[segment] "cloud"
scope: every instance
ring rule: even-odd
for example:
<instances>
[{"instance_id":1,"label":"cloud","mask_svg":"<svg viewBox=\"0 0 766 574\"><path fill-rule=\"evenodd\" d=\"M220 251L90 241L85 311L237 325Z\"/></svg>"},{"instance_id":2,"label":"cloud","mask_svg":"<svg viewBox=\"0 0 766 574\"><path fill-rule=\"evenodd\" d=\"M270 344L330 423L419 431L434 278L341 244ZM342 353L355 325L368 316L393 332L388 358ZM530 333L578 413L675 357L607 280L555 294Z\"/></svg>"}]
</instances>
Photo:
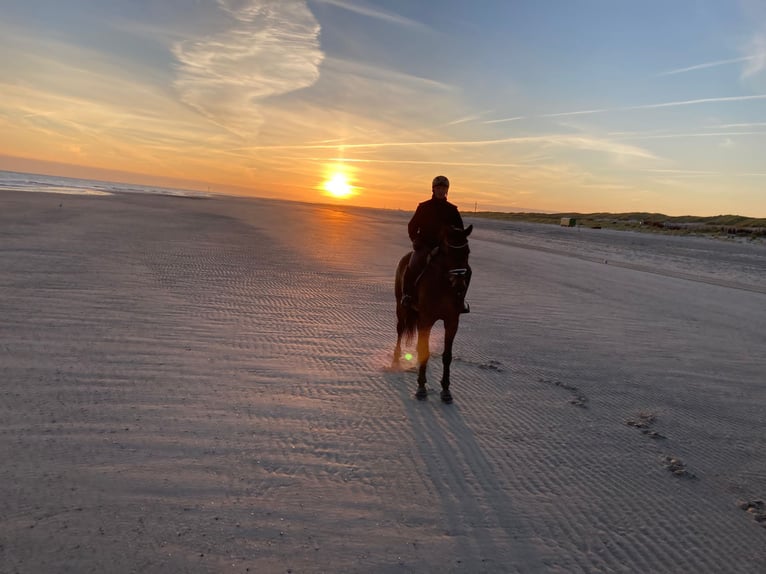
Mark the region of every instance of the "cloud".
<instances>
[{"instance_id":1,"label":"cloud","mask_svg":"<svg viewBox=\"0 0 766 574\"><path fill-rule=\"evenodd\" d=\"M610 108L596 108L592 109L550 113L527 116L521 116L492 120L483 121L484 124L491 124L538 118L553 118L584 115L591 115L605 113L630 111L648 109L655 109L673 107L688 106L715 103L723 103L754 100L766 99L766 94L754 94L756 95L734 96L696 99L690 100L666 102L651 104Z\"/></svg>"},{"instance_id":2,"label":"cloud","mask_svg":"<svg viewBox=\"0 0 766 574\"><path fill-rule=\"evenodd\" d=\"M178 62L174 86L183 102L217 123L241 135L252 134L262 123L259 101L310 86L317 81L323 56L319 44L319 25L303 0L218 0L218 5L230 17L228 29L204 37L177 42L171 49Z\"/></svg>"},{"instance_id":3,"label":"cloud","mask_svg":"<svg viewBox=\"0 0 766 574\"><path fill-rule=\"evenodd\" d=\"M426 26L418 22L399 15L360 5L358 1L354 3L343 0L316 0L318 2L347 10L354 13L395 24L401 26L420 29L427 29Z\"/></svg>"},{"instance_id":4,"label":"cloud","mask_svg":"<svg viewBox=\"0 0 766 574\"><path fill-rule=\"evenodd\" d=\"M665 71L658 74L658 76L663 76L680 74L692 71L711 68L731 64L750 61L751 57L749 56L743 57L720 60L703 63L681 68Z\"/></svg>"},{"instance_id":5,"label":"cloud","mask_svg":"<svg viewBox=\"0 0 766 574\"><path fill-rule=\"evenodd\" d=\"M525 136L483 140L451 141L414 141L404 142L398 141L357 144L349 143L341 144L345 150L396 148L464 148L522 144L535 144L546 146L566 147L572 149L603 152L622 157L634 157L648 159L657 159L655 155L647 150L638 147L609 140L590 137L558 134L537 136ZM325 149L337 149L340 144L300 144L298 145L254 146L246 148L253 151L258 150L267 150L290 149L294 150Z\"/></svg>"},{"instance_id":6,"label":"cloud","mask_svg":"<svg viewBox=\"0 0 766 574\"><path fill-rule=\"evenodd\" d=\"M490 124L503 123L522 120L526 118L526 116L517 116L513 117L505 118L493 120L489 120L482 122L485 124Z\"/></svg>"},{"instance_id":7,"label":"cloud","mask_svg":"<svg viewBox=\"0 0 766 574\"><path fill-rule=\"evenodd\" d=\"M766 131L741 131L737 132L723 132L681 133L651 134L636 133L630 134L625 133L621 135L619 139L640 140L665 139L698 138L723 137L744 136L766 136Z\"/></svg>"},{"instance_id":8,"label":"cloud","mask_svg":"<svg viewBox=\"0 0 766 574\"><path fill-rule=\"evenodd\" d=\"M481 115L477 114L466 116L450 121L445 124L444 123L445 127L457 125L475 121L480 119Z\"/></svg>"},{"instance_id":9,"label":"cloud","mask_svg":"<svg viewBox=\"0 0 766 574\"><path fill-rule=\"evenodd\" d=\"M748 47L749 56L743 60L747 62L742 71L742 79L746 79L760 74L766 67L766 35L760 34L752 38Z\"/></svg>"},{"instance_id":10,"label":"cloud","mask_svg":"<svg viewBox=\"0 0 766 574\"><path fill-rule=\"evenodd\" d=\"M450 161L440 158L433 160L411 160L389 159L368 159L333 157L328 158L322 157L313 157L311 158L299 158L315 161L327 161L345 163L386 164L419 165L434 165L456 167L482 167L511 168L515 169L529 167L521 163L497 162Z\"/></svg>"},{"instance_id":11,"label":"cloud","mask_svg":"<svg viewBox=\"0 0 766 574\"><path fill-rule=\"evenodd\" d=\"M766 127L766 122L743 122L739 123L719 124L706 127L713 129L719 129L740 128L745 127L749 128L756 127Z\"/></svg>"},{"instance_id":12,"label":"cloud","mask_svg":"<svg viewBox=\"0 0 766 574\"><path fill-rule=\"evenodd\" d=\"M743 51L746 55L736 58L732 58L712 61L675 69L665 71L658 74L658 76L665 76L681 74L694 71L735 64L744 64L741 73L741 79L744 80L760 74L766 67L766 34L760 33L754 35L745 47Z\"/></svg>"},{"instance_id":13,"label":"cloud","mask_svg":"<svg viewBox=\"0 0 766 574\"><path fill-rule=\"evenodd\" d=\"M766 94L755 94L757 95L733 96L710 98L702 98L698 99L631 106L612 108L604 108L557 113L543 114L537 117L558 117L578 115L585 115L612 112L662 108L705 104L712 103L720 103L744 101L766 99Z\"/></svg>"},{"instance_id":14,"label":"cloud","mask_svg":"<svg viewBox=\"0 0 766 574\"><path fill-rule=\"evenodd\" d=\"M647 169L643 171L648 173L669 174L681 177L685 177L696 178L696 177L707 178L712 176L717 177L766 177L766 172L753 172L711 171L672 169Z\"/></svg>"},{"instance_id":15,"label":"cloud","mask_svg":"<svg viewBox=\"0 0 766 574\"><path fill-rule=\"evenodd\" d=\"M348 77L361 78L369 82L370 89L375 91L396 89L400 86L409 92L411 98L415 91L424 90L448 93L456 91L455 87L426 77L418 76L378 66L352 60L335 57L328 57L323 63L323 69L336 75L334 81L339 82Z\"/></svg>"}]
</instances>

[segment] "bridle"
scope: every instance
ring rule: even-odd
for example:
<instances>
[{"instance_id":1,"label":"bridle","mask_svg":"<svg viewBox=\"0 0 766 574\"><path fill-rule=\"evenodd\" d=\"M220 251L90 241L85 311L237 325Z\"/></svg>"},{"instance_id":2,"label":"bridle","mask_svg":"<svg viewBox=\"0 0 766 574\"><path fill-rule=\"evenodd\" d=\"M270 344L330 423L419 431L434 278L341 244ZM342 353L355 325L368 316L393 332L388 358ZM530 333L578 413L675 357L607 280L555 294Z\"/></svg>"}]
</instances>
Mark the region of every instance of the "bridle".
<instances>
[{"instance_id":1,"label":"bridle","mask_svg":"<svg viewBox=\"0 0 766 574\"><path fill-rule=\"evenodd\" d=\"M447 271L453 281L459 277L463 277L467 274L468 270L467 268L454 268ZM448 248L455 250L468 248L468 243L466 240L463 244L459 245L453 245L449 242L445 242Z\"/></svg>"}]
</instances>

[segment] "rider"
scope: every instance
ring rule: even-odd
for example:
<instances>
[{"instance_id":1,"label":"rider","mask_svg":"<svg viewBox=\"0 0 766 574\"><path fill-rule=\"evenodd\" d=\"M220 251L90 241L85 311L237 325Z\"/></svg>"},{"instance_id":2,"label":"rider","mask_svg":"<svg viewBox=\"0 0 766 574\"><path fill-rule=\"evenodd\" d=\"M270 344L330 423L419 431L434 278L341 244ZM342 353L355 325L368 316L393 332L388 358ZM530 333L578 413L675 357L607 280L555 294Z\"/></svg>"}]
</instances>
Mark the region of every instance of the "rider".
<instances>
[{"instance_id":1,"label":"rider","mask_svg":"<svg viewBox=\"0 0 766 574\"><path fill-rule=\"evenodd\" d=\"M408 233L413 245L413 250L408 267L405 271L403 281L403 292L401 304L406 307L414 306L413 295L415 291L415 282L425 267L428 253L439 244L441 229L447 225L463 228L463 222L457 207L446 200L449 189L449 181L447 177L440 175L432 180L432 198L419 204L408 225ZM464 305L462 312L469 312L468 307Z\"/></svg>"}]
</instances>

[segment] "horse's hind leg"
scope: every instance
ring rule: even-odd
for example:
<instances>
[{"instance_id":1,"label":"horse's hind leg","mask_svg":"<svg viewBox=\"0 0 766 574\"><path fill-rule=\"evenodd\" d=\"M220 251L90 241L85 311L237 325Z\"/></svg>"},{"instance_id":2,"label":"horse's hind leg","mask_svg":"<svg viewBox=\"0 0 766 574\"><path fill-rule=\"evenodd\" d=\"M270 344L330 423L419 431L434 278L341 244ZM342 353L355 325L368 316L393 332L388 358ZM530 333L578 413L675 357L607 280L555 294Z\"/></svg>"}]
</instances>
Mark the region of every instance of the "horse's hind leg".
<instances>
[{"instance_id":1,"label":"horse's hind leg","mask_svg":"<svg viewBox=\"0 0 766 574\"><path fill-rule=\"evenodd\" d=\"M453 344L458 328L458 319L454 319L449 321L445 321L445 336L444 349L442 357L443 367L443 373L441 381L442 390L441 395L442 402L451 403L453 399L450 390L450 368L452 360L452 352Z\"/></svg>"},{"instance_id":2,"label":"horse's hind leg","mask_svg":"<svg viewBox=\"0 0 766 574\"><path fill-rule=\"evenodd\" d=\"M392 363L392 368L395 369L399 366L401 355L401 341L406 327L407 311L401 305L403 278L404 273L408 265L411 255L409 252L400 261L397 267L395 279L394 291L396 300L396 312L397 322L396 326L397 334L397 340L394 351Z\"/></svg>"},{"instance_id":3,"label":"horse's hind leg","mask_svg":"<svg viewBox=\"0 0 766 574\"><path fill-rule=\"evenodd\" d=\"M397 338L395 347L393 355L392 366L391 364L392 369L397 369L400 363L401 353L401 340L403 335L404 327L404 320L397 308L397 324L396 328L397 332Z\"/></svg>"},{"instance_id":4,"label":"horse's hind leg","mask_svg":"<svg viewBox=\"0 0 766 574\"><path fill-rule=\"evenodd\" d=\"M429 342L431 327L418 329L417 349L419 366L417 379L418 385L416 393L416 397L421 400L427 398L426 382L426 375L427 365L430 355Z\"/></svg>"}]
</instances>

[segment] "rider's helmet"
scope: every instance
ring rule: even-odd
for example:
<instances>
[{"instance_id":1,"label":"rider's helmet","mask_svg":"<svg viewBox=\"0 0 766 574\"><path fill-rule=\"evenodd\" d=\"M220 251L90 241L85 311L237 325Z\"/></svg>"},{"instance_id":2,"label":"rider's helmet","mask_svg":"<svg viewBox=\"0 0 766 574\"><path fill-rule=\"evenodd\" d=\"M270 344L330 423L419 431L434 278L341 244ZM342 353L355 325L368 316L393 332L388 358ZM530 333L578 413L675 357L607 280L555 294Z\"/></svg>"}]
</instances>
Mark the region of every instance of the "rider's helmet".
<instances>
[{"instance_id":1,"label":"rider's helmet","mask_svg":"<svg viewBox=\"0 0 766 574\"><path fill-rule=\"evenodd\" d=\"M442 186L449 187L450 183L447 177L442 175L439 175L434 178L432 182L432 188L439 186Z\"/></svg>"}]
</instances>

